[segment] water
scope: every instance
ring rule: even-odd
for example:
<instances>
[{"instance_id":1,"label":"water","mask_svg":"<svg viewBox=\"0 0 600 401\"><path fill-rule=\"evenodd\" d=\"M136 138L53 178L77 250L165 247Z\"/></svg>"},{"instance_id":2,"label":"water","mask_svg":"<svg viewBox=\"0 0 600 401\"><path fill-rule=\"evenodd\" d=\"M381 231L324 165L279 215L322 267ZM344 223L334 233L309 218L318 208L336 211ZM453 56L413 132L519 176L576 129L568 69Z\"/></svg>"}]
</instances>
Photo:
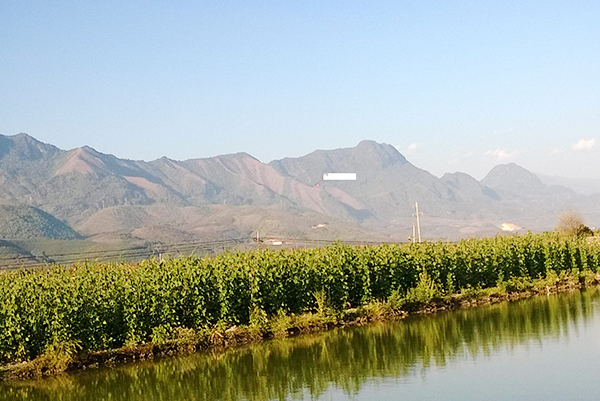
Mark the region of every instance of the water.
<instances>
[{"instance_id":1,"label":"water","mask_svg":"<svg viewBox=\"0 0 600 401\"><path fill-rule=\"evenodd\" d=\"M278 340L222 353L204 353L137 364L62 375L56 378L0 386L0 400L249 400L253 401L299 399L322 400L518 400L565 400L598 399L600 392L600 291L595 289L490 306L411 318L401 321L333 331L290 339Z\"/></svg>"}]
</instances>

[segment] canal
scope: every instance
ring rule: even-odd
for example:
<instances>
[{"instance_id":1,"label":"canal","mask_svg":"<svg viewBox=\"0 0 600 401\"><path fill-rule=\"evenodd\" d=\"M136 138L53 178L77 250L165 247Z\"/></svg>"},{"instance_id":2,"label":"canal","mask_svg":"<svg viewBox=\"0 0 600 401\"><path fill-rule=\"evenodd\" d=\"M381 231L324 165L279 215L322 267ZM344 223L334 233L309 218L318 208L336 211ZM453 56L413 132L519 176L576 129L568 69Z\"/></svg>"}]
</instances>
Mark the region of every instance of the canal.
<instances>
[{"instance_id":1,"label":"canal","mask_svg":"<svg viewBox=\"0 0 600 401\"><path fill-rule=\"evenodd\" d=\"M142 401L205 400L436 400L567 400L600 398L600 292L597 288L562 294L409 318L398 322L380 323L273 341L218 353L201 353L109 368L96 369L66 374L54 378L0 385L0 400L138 400Z\"/></svg>"}]
</instances>

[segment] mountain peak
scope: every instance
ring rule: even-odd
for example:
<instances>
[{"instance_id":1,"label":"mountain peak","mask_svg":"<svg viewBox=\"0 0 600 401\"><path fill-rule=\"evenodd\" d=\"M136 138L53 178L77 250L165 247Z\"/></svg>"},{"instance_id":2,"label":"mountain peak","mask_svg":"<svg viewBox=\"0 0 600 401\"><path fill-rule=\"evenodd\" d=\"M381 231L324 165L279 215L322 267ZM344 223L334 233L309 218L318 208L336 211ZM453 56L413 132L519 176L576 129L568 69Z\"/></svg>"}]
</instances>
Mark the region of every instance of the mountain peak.
<instances>
[{"instance_id":1,"label":"mountain peak","mask_svg":"<svg viewBox=\"0 0 600 401\"><path fill-rule=\"evenodd\" d=\"M233 159L238 159L242 160L246 159L250 159L258 161L255 157L246 152L236 152L238 153L227 154L222 156L224 156ZM216 156L219 157L221 156Z\"/></svg>"},{"instance_id":2,"label":"mountain peak","mask_svg":"<svg viewBox=\"0 0 600 401\"><path fill-rule=\"evenodd\" d=\"M17 139L17 138L21 139L21 138L29 140L32 140L38 142L40 142L36 140L36 139L26 133L22 132L12 136L13 138Z\"/></svg>"},{"instance_id":3,"label":"mountain peak","mask_svg":"<svg viewBox=\"0 0 600 401\"><path fill-rule=\"evenodd\" d=\"M379 143L375 141L371 140L363 140L357 145L355 149L366 151L372 151L387 155L399 160L405 161L405 159L395 147L389 144L385 143Z\"/></svg>"},{"instance_id":4,"label":"mountain peak","mask_svg":"<svg viewBox=\"0 0 600 401\"><path fill-rule=\"evenodd\" d=\"M356 147L327 150L317 150L299 158L286 158L273 161L269 164L282 173L293 177L306 184L312 185L320 179L325 172L345 172L350 173L354 172L362 176L370 174L378 174L381 170L396 166L409 165L408 161L398 152L396 148L388 144L379 143L371 140L363 140Z\"/></svg>"},{"instance_id":5,"label":"mountain peak","mask_svg":"<svg viewBox=\"0 0 600 401\"><path fill-rule=\"evenodd\" d=\"M384 143L379 143L375 141L369 140L364 140L359 143L355 149L359 151L369 153L373 155L382 163L382 167L385 167L389 165L398 163L403 164L407 163L405 158L394 146Z\"/></svg>"},{"instance_id":6,"label":"mountain peak","mask_svg":"<svg viewBox=\"0 0 600 401\"><path fill-rule=\"evenodd\" d=\"M18 159L29 161L38 160L44 156L60 152L60 150L54 146L40 141L25 133L21 133L11 136L6 136L0 135L0 157L11 154Z\"/></svg>"},{"instance_id":7,"label":"mountain peak","mask_svg":"<svg viewBox=\"0 0 600 401\"><path fill-rule=\"evenodd\" d=\"M469 174L457 171L458 172L450 173L445 173L441 178L443 181L448 182L467 182L474 183L472 182L478 183L476 179L469 175Z\"/></svg>"},{"instance_id":8,"label":"mountain peak","mask_svg":"<svg viewBox=\"0 0 600 401\"><path fill-rule=\"evenodd\" d=\"M361 148L362 147L368 147L372 148L384 146L387 144L381 144L373 140L363 140L358 143L357 147Z\"/></svg>"},{"instance_id":9,"label":"mountain peak","mask_svg":"<svg viewBox=\"0 0 600 401\"><path fill-rule=\"evenodd\" d=\"M107 166L101 158L102 154L96 151L92 148L88 146L84 146L72 150L67 153L66 158L60 167L54 173L55 176L64 175L73 172L83 174L97 173L107 169Z\"/></svg>"},{"instance_id":10,"label":"mountain peak","mask_svg":"<svg viewBox=\"0 0 600 401\"><path fill-rule=\"evenodd\" d=\"M535 174L513 162L506 164L501 164L494 167L486 176L482 181L482 184L485 180L487 186L489 186L499 180L510 179L518 179L522 181L526 181L537 186L543 183Z\"/></svg>"},{"instance_id":11,"label":"mountain peak","mask_svg":"<svg viewBox=\"0 0 600 401\"><path fill-rule=\"evenodd\" d=\"M471 199L480 198L483 196L495 200L499 200L498 196L493 189L483 185L470 175L462 172L457 172L453 173L445 173L440 180L450 187L462 191L467 194L468 194Z\"/></svg>"},{"instance_id":12,"label":"mountain peak","mask_svg":"<svg viewBox=\"0 0 600 401\"><path fill-rule=\"evenodd\" d=\"M496 165L486 176L480 183L495 190L516 195L540 194L546 191L548 187L534 174L528 170L514 163Z\"/></svg>"}]
</instances>

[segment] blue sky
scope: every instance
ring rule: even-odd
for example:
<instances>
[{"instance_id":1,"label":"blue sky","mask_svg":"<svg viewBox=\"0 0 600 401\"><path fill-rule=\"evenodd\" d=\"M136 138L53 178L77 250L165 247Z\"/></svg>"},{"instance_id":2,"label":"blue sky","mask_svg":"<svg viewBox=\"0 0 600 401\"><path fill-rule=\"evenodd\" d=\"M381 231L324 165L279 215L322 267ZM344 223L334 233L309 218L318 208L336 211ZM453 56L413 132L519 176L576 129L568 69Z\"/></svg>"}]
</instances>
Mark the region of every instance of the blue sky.
<instances>
[{"instance_id":1,"label":"blue sky","mask_svg":"<svg viewBox=\"0 0 600 401\"><path fill-rule=\"evenodd\" d=\"M554 175L600 178L600 4L596 1L404 1L271 1L256 2L134 1L3 1L0 7L0 133L8 135L24 132L65 149L86 145L124 158L149 160L164 156L182 159L245 151L265 162L287 156L300 156L313 150L355 146L360 140L367 139L393 144L415 164L438 175L461 170L481 179L493 165L513 161L536 172Z\"/></svg>"}]
</instances>

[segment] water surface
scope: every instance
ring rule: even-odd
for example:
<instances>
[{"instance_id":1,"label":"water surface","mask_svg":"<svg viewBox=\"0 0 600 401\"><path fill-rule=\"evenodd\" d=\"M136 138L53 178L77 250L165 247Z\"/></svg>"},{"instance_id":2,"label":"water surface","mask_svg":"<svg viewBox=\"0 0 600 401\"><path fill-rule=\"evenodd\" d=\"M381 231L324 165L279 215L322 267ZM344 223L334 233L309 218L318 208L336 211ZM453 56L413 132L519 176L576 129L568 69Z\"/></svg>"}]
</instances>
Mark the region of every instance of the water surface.
<instances>
[{"instance_id":1,"label":"water surface","mask_svg":"<svg viewBox=\"0 0 600 401\"><path fill-rule=\"evenodd\" d=\"M254 401L298 399L321 400L518 400L567 400L600 398L600 291L593 289L478 308L410 318L398 322L384 323L268 342L222 353L203 353L105 369L66 374L55 378L0 386L0 400L216 400L250 400Z\"/></svg>"}]
</instances>

